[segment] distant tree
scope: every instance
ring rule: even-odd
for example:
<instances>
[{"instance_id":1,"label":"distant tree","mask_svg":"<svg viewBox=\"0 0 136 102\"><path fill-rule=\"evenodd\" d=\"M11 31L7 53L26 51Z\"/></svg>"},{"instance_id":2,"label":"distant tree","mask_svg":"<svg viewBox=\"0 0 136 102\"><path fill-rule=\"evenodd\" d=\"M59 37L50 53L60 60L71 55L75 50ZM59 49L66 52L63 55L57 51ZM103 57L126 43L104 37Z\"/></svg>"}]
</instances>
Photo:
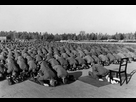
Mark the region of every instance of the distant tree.
<instances>
[{"instance_id":1,"label":"distant tree","mask_svg":"<svg viewBox=\"0 0 136 102\"><path fill-rule=\"evenodd\" d=\"M80 31L80 33L78 34L85 35L85 31Z\"/></svg>"},{"instance_id":2,"label":"distant tree","mask_svg":"<svg viewBox=\"0 0 136 102\"><path fill-rule=\"evenodd\" d=\"M103 33L98 33L100 34L96 34L97 38L97 40L101 40L103 35L101 34Z\"/></svg>"},{"instance_id":3,"label":"distant tree","mask_svg":"<svg viewBox=\"0 0 136 102\"><path fill-rule=\"evenodd\" d=\"M136 41L136 30L134 34L134 38Z\"/></svg>"}]
</instances>

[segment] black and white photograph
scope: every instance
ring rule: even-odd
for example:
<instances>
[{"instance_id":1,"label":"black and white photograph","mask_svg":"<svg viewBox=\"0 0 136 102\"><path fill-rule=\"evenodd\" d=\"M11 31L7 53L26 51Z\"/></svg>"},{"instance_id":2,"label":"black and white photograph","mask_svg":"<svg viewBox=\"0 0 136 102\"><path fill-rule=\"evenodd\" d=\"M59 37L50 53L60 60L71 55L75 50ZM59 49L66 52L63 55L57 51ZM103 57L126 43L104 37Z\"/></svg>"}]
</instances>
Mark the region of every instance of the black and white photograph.
<instances>
[{"instance_id":1,"label":"black and white photograph","mask_svg":"<svg viewBox=\"0 0 136 102\"><path fill-rule=\"evenodd\" d=\"M0 98L136 98L136 28L136 5L0 5Z\"/></svg>"}]
</instances>

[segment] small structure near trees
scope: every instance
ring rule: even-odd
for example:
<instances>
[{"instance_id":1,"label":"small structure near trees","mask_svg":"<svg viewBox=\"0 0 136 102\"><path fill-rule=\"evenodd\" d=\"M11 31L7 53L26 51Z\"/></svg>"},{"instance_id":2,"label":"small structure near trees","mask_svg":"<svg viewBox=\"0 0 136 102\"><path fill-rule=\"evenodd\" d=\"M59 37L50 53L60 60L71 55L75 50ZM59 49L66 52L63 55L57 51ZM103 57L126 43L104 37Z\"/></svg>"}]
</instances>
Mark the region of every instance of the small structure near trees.
<instances>
[{"instance_id":1,"label":"small structure near trees","mask_svg":"<svg viewBox=\"0 0 136 102\"><path fill-rule=\"evenodd\" d=\"M0 42L3 42L7 40L7 37L5 36L0 36Z\"/></svg>"}]
</instances>

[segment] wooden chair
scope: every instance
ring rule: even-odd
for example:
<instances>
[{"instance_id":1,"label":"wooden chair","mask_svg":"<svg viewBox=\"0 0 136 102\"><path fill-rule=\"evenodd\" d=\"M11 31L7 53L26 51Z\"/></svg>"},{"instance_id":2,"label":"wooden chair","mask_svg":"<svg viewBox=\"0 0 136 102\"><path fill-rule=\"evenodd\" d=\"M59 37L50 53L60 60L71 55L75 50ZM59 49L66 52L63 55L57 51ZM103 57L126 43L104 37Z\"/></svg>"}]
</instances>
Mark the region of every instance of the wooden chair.
<instances>
[{"instance_id":1,"label":"wooden chair","mask_svg":"<svg viewBox=\"0 0 136 102\"><path fill-rule=\"evenodd\" d=\"M114 72L116 75L116 77L120 79L119 84L120 82L120 86L122 86L125 80L127 85L128 84L127 79L128 79L127 76L127 66L129 59L127 58L122 58L119 63L119 68L114 69L110 69L109 71L110 75L109 74L110 78L110 82L113 78L112 74L113 75ZM122 75L121 77L122 73L124 73L125 77L125 79L122 83Z\"/></svg>"}]
</instances>

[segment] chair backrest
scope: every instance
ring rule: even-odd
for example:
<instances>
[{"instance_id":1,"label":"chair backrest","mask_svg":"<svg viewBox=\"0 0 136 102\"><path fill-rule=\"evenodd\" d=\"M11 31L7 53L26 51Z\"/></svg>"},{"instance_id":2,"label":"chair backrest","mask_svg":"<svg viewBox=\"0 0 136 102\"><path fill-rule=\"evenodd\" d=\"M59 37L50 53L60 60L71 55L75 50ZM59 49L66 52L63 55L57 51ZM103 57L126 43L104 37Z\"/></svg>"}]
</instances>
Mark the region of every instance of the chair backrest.
<instances>
[{"instance_id":1,"label":"chair backrest","mask_svg":"<svg viewBox=\"0 0 136 102\"><path fill-rule=\"evenodd\" d=\"M120 61L119 72L123 72L127 70L127 66L129 58L122 58Z\"/></svg>"}]
</instances>

